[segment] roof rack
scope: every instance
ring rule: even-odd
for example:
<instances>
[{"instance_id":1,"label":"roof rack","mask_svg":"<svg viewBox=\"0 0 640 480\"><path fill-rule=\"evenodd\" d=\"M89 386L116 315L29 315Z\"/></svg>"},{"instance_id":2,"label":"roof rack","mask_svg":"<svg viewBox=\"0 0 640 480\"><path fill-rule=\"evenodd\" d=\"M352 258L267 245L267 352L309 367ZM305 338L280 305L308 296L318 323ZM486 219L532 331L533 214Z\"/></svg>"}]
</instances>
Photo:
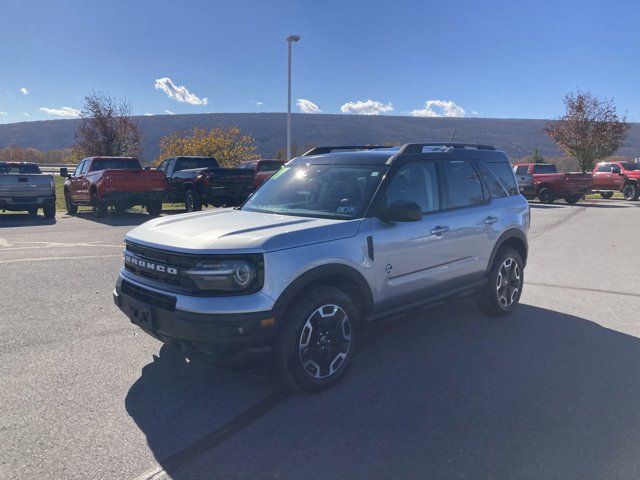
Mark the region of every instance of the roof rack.
<instances>
[{"instance_id":1,"label":"roof rack","mask_svg":"<svg viewBox=\"0 0 640 480\"><path fill-rule=\"evenodd\" d=\"M390 146L366 145L364 146L326 146L316 147L303 154L302 156L306 156L326 154L331 152L335 150L368 150L384 148L393 148Z\"/></svg>"},{"instance_id":2,"label":"roof rack","mask_svg":"<svg viewBox=\"0 0 640 480\"><path fill-rule=\"evenodd\" d=\"M402 146L397 154L408 154L423 153L424 147L438 147L454 149L466 149L489 150L495 150L495 147L490 145L458 143L442 142L432 142L428 143L409 143Z\"/></svg>"}]
</instances>

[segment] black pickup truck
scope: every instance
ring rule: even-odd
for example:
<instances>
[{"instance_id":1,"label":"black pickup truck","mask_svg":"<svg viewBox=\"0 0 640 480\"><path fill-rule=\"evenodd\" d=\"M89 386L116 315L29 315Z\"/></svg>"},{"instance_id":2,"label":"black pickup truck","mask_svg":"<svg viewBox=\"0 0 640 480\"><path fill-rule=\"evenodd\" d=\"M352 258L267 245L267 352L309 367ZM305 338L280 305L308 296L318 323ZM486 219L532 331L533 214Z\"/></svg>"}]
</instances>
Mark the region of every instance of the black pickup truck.
<instances>
[{"instance_id":1,"label":"black pickup truck","mask_svg":"<svg viewBox=\"0 0 640 480\"><path fill-rule=\"evenodd\" d=\"M167 158L157 168L165 173L168 186L165 201L173 203L184 203L188 212L201 210L203 205L211 205L215 207L240 205L252 192L254 188L254 172L246 169L230 168L221 168L214 157L181 156Z\"/></svg>"}]
</instances>

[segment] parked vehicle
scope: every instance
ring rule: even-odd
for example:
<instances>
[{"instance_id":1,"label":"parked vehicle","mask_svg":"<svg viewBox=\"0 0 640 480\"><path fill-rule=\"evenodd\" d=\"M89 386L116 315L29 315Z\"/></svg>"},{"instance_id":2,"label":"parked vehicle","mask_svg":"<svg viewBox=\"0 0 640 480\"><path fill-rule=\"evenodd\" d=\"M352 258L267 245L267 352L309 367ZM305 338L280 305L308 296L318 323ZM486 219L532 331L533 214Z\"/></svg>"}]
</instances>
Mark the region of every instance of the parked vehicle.
<instances>
[{"instance_id":1,"label":"parked vehicle","mask_svg":"<svg viewBox=\"0 0 640 480\"><path fill-rule=\"evenodd\" d=\"M522 163L514 165L516 176L525 175L533 175L533 184L522 189L522 193L526 198L531 199L537 197L541 203L552 204L557 198L563 198L568 204L575 204L591 190L592 186L592 175L589 173L564 173L558 172L556 166L552 164L536 163Z\"/></svg>"},{"instance_id":2,"label":"parked vehicle","mask_svg":"<svg viewBox=\"0 0 640 480\"><path fill-rule=\"evenodd\" d=\"M166 180L161 172L142 168L138 160L132 157L110 157L104 156L84 158L78 165L73 173L69 174L65 168L61 169L60 175L67 177L64 186L66 209L69 214L76 214L80 205L92 206L95 217L102 217L106 215L109 206L113 206L118 211L123 211L135 205L143 205L151 216L158 216L162 210L162 200L166 190Z\"/></svg>"},{"instance_id":3,"label":"parked vehicle","mask_svg":"<svg viewBox=\"0 0 640 480\"><path fill-rule=\"evenodd\" d=\"M36 215L40 207L45 217L51 219L55 217L55 206L56 200L54 179L52 175L43 175L37 165L32 163L0 162L0 211L26 211L31 215Z\"/></svg>"},{"instance_id":4,"label":"parked vehicle","mask_svg":"<svg viewBox=\"0 0 640 480\"><path fill-rule=\"evenodd\" d=\"M285 162L281 160L259 159L260 160L255 160L243 162L238 165L238 168L245 169L249 169L253 171L255 175L254 180L254 187L258 188L278 170L283 166Z\"/></svg>"},{"instance_id":5,"label":"parked vehicle","mask_svg":"<svg viewBox=\"0 0 640 480\"><path fill-rule=\"evenodd\" d=\"M611 198L616 191L622 192L625 199L631 201L639 200L640 194L640 163L627 161L620 161L616 162L601 162L596 165L593 171L593 191L599 193L605 199Z\"/></svg>"},{"instance_id":6,"label":"parked vehicle","mask_svg":"<svg viewBox=\"0 0 640 480\"><path fill-rule=\"evenodd\" d=\"M181 156L165 159L157 169L165 173L168 184L166 201L176 203L184 203L188 212L200 211L204 205L211 205L215 207L240 205L253 192L254 174L246 169L234 168L221 168L214 157Z\"/></svg>"},{"instance_id":7,"label":"parked vehicle","mask_svg":"<svg viewBox=\"0 0 640 480\"><path fill-rule=\"evenodd\" d=\"M521 168L521 173L517 173L518 167L514 166L513 169L519 189L522 194L526 196L530 195L534 190L534 182L533 175L528 173L524 173L522 172L529 169Z\"/></svg>"},{"instance_id":8,"label":"parked vehicle","mask_svg":"<svg viewBox=\"0 0 640 480\"><path fill-rule=\"evenodd\" d=\"M393 312L426 305L474 292L484 311L506 316L516 308L523 288L523 272L527 259L527 232L530 221L529 205L520 194L506 154L487 145L441 144L408 144L401 147L318 147L291 161L249 198L240 209L226 209L154 219L130 231L125 238L124 265L115 285L114 302L132 321L158 340L223 359L243 351L263 351L269 347L285 381L307 391L319 391L340 381L352 363L355 349L369 321Z\"/></svg>"}]
</instances>

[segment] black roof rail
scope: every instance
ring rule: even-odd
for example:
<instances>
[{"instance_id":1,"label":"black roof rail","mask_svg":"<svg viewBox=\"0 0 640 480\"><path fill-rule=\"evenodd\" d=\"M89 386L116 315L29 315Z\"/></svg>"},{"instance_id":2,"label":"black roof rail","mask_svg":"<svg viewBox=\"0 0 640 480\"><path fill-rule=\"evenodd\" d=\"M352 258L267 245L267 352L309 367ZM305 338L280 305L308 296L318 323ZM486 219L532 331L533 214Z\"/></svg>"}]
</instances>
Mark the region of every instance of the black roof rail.
<instances>
[{"instance_id":1,"label":"black roof rail","mask_svg":"<svg viewBox=\"0 0 640 480\"><path fill-rule=\"evenodd\" d=\"M316 147L310 150L302 155L300 156L306 156L326 154L331 152L335 150L368 150L384 148L393 148L390 146L367 145L363 146L326 146Z\"/></svg>"},{"instance_id":2,"label":"black roof rail","mask_svg":"<svg viewBox=\"0 0 640 480\"><path fill-rule=\"evenodd\" d=\"M423 147L439 147L457 149L467 149L490 150L495 150L495 147L488 145L442 142L431 142L427 143L409 143L402 146L397 154L408 154L423 153Z\"/></svg>"}]
</instances>

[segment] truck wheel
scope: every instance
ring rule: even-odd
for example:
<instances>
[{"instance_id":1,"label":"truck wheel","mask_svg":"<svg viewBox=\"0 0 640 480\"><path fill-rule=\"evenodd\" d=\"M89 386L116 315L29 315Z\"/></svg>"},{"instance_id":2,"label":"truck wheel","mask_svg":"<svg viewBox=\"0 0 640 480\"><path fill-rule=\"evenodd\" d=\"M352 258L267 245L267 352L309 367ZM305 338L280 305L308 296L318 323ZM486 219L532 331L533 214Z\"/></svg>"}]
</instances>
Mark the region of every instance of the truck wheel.
<instances>
[{"instance_id":1,"label":"truck wheel","mask_svg":"<svg viewBox=\"0 0 640 480\"><path fill-rule=\"evenodd\" d=\"M496 257L490 271L486 287L479 294L479 306L487 313L493 315L506 315L512 312L517 306L522 292L524 277L524 265L521 256L516 250L509 248L502 248Z\"/></svg>"},{"instance_id":2,"label":"truck wheel","mask_svg":"<svg viewBox=\"0 0 640 480\"><path fill-rule=\"evenodd\" d=\"M50 205L43 207L44 218L51 219L55 218L56 210L55 206L53 205Z\"/></svg>"},{"instance_id":3,"label":"truck wheel","mask_svg":"<svg viewBox=\"0 0 640 480\"><path fill-rule=\"evenodd\" d=\"M95 193L91 197L91 202L93 210L93 213L96 218L102 218L106 216L107 212L107 206L104 202L100 201Z\"/></svg>"},{"instance_id":4,"label":"truck wheel","mask_svg":"<svg viewBox=\"0 0 640 480\"><path fill-rule=\"evenodd\" d=\"M603 199L609 199L613 197L614 192L601 192L600 194Z\"/></svg>"},{"instance_id":5,"label":"truck wheel","mask_svg":"<svg viewBox=\"0 0 640 480\"><path fill-rule=\"evenodd\" d=\"M65 192L65 200L66 210L69 215L77 214L78 210L78 206L73 204L73 202L68 192Z\"/></svg>"},{"instance_id":6,"label":"truck wheel","mask_svg":"<svg viewBox=\"0 0 640 480\"><path fill-rule=\"evenodd\" d=\"M202 207L202 203L193 189L188 189L185 195L185 205L187 212L192 212L201 211Z\"/></svg>"},{"instance_id":7,"label":"truck wheel","mask_svg":"<svg viewBox=\"0 0 640 480\"><path fill-rule=\"evenodd\" d=\"M155 217L159 216L162 212L162 202L160 201L155 201L147 204L146 207L147 211L150 216Z\"/></svg>"},{"instance_id":8,"label":"truck wheel","mask_svg":"<svg viewBox=\"0 0 640 480\"><path fill-rule=\"evenodd\" d=\"M631 201L637 201L640 195L640 190L636 184L630 184L632 183L625 185L622 192L625 199L626 200Z\"/></svg>"},{"instance_id":9,"label":"truck wheel","mask_svg":"<svg viewBox=\"0 0 640 480\"><path fill-rule=\"evenodd\" d=\"M38 209L36 208L29 208L28 210L28 214L31 216L36 216L38 211Z\"/></svg>"},{"instance_id":10,"label":"truck wheel","mask_svg":"<svg viewBox=\"0 0 640 480\"><path fill-rule=\"evenodd\" d=\"M582 195L571 195L573 196L568 196L564 198L567 204L573 205L575 204L580 200L581 196Z\"/></svg>"},{"instance_id":11,"label":"truck wheel","mask_svg":"<svg viewBox=\"0 0 640 480\"><path fill-rule=\"evenodd\" d=\"M346 373L352 362L355 348L358 338L359 313L353 301L343 292L331 287L320 287L296 300L288 310L285 318L286 322L279 334L274 347L274 360L286 384L308 392L317 392L328 388L339 382Z\"/></svg>"},{"instance_id":12,"label":"truck wheel","mask_svg":"<svg viewBox=\"0 0 640 480\"><path fill-rule=\"evenodd\" d=\"M554 202L555 198L553 191L549 188L545 187L541 189L540 189L538 193L538 198L541 203L546 204L551 204Z\"/></svg>"}]
</instances>

